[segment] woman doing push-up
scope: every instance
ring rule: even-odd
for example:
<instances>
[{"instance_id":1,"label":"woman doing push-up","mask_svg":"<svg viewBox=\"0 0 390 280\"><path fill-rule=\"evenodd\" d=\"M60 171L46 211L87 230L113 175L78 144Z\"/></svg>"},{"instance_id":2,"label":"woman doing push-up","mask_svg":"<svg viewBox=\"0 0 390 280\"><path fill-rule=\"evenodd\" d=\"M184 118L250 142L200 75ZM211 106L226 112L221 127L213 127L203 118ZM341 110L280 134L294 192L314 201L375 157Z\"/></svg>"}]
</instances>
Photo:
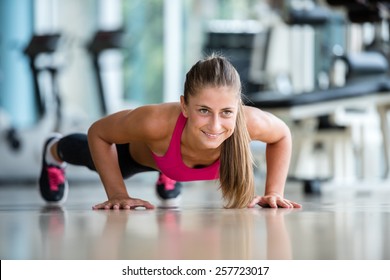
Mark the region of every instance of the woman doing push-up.
<instances>
[{"instance_id":1,"label":"woman doing push-up","mask_svg":"<svg viewBox=\"0 0 390 280\"><path fill-rule=\"evenodd\" d=\"M133 209L139 207L154 209L153 205L145 200L133 197L127 191L124 179L140 172L151 171L159 171L160 175L156 185L159 196L168 204L180 195L181 182L200 180L218 180L226 208L239 208L259 206L266 207L301 208L299 204L284 198L284 191L291 154L291 134L285 123L271 114L256 108L243 105L240 78L236 70L226 58L216 55L212 55L195 64L186 75L183 94L180 98L180 102L141 106L136 109L121 111L105 117L92 124L87 134L71 134L64 137L58 136L49 137L44 146L40 184L41 196L48 202L57 202L65 200L68 189L65 173L66 163L85 166L98 172L107 195L107 201L95 205L92 209ZM267 173L265 183L265 193L261 196L255 195L255 187L252 156L250 146L250 141L260 141L266 143L266 155Z\"/></svg>"}]
</instances>

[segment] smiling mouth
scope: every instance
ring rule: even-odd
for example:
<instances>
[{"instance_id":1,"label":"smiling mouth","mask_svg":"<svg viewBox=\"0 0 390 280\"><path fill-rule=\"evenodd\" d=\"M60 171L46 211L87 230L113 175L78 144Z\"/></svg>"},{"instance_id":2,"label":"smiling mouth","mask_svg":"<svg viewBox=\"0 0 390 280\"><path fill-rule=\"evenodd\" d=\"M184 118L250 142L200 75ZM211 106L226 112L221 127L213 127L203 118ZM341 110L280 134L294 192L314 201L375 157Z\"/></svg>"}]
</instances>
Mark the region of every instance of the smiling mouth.
<instances>
[{"instance_id":1,"label":"smiling mouth","mask_svg":"<svg viewBox=\"0 0 390 280\"><path fill-rule=\"evenodd\" d=\"M212 134L214 133L208 133L204 131L202 131L207 137L212 138L216 138L221 135L222 135L222 131L221 133Z\"/></svg>"}]
</instances>

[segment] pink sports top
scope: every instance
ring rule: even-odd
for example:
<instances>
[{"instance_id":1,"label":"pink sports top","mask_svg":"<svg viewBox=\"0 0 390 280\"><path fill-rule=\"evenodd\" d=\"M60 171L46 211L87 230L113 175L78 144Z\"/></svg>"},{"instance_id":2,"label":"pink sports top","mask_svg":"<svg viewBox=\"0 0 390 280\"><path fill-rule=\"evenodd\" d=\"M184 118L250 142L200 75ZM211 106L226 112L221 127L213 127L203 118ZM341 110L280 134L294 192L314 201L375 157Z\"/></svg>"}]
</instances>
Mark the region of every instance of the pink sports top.
<instances>
[{"instance_id":1,"label":"pink sports top","mask_svg":"<svg viewBox=\"0 0 390 280\"><path fill-rule=\"evenodd\" d=\"M158 156L152 152L152 155L160 171L170 178L174 180L183 182L187 181L208 180L214 180L219 178L219 173L220 161L219 159L212 164L208 166L200 168L191 168L185 165L182 159L181 152L181 136L184 128L186 124L187 120L182 113L180 113L167 151L164 156Z\"/></svg>"}]
</instances>

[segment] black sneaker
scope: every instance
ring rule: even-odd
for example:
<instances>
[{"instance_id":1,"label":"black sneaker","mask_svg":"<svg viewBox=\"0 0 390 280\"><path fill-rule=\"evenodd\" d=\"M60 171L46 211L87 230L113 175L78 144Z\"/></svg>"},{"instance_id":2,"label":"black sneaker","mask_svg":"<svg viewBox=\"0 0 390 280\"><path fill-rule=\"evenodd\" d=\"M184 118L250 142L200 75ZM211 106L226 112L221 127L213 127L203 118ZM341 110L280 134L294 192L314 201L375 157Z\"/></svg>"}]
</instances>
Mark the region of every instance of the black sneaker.
<instances>
[{"instance_id":1,"label":"black sneaker","mask_svg":"<svg viewBox=\"0 0 390 280\"><path fill-rule=\"evenodd\" d=\"M161 173L159 173L159 177L157 182L156 183L156 190L157 194L160 199L161 203L160 207L165 208L174 208L179 206L181 191L182 184L181 183L171 179L165 175Z\"/></svg>"},{"instance_id":2,"label":"black sneaker","mask_svg":"<svg viewBox=\"0 0 390 280\"><path fill-rule=\"evenodd\" d=\"M68 185L65 174L65 168L57 165L47 164L45 159L46 155L47 146L51 140L57 137L50 137L45 143L43 150L42 157L42 168L40 177L39 182L40 191L42 198L48 202L60 203L65 201L67 196L68 190Z\"/></svg>"}]
</instances>

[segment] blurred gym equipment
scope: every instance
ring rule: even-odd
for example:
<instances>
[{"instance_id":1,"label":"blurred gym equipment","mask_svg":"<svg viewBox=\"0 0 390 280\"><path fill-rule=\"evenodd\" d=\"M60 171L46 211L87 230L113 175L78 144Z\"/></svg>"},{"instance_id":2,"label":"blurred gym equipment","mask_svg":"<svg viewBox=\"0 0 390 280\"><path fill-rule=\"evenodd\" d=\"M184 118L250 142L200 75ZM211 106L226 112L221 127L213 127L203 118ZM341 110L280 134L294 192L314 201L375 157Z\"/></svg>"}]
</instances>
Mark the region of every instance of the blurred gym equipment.
<instances>
[{"instance_id":1,"label":"blurred gym equipment","mask_svg":"<svg viewBox=\"0 0 390 280\"><path fill-rule=\"evenodd\" d=\"M107 94L104 89L104 85L102 75L102 69L100 61L102 55L105 51L110 50L122 50L126 48L126 40L125 42L126 34L123 29L119 29L115 30L106 31L100 30L96 31L91 41L87 44L87 49L91 56L95 76L98 89L98 97L100 105L101 114L106 115L110 111L107 104Z\"/></svg>"},{"instance_id":2,"label":"blurred gym equipment","mask_svg":"<svg viewBox=\"0 0 390 280\"><path fill-rule=\"evenodd\" d=\"M319 53L315 60L319 59L323 67L315 67L315 74L326 69L329 76L329 86L325 88L318 88L305 92L293 92L287 96L276 92L255 92L248 94L248 105L257 107L271 112L287 121L292 129L294 137L294 150L290 176L303 182L305 192L309 194L320 193L320 186L322 182L328 180L345 183L351 179L353 181L365 179L365 168L369 165L379 167L383 166L380 162L371 162L362 154L366 144L361 138L360 143L356 144L352 136L353 130L357 128L363 131L368 114L369 108L374 108L379 117L384 159L383 178L389 178L390 154L390 138L387 114L390 108L390 93L388 53L389 44L376 32L375 37L372 44L362 47L362 53L346 53L344 46L338 46L338 49L328 45L325 50ZM347 21L360 24L368 22L374 24L384 21L388 22L389 1L327 1L331 5L342 6L345 12ZM321 29L332 20L333 16L330 10L320 6L313 0L313 5L309 8L295 10L294 6L288 6L283 12L285 22L290 25L310 25L316 30ZM312 174L302 174L297 176L296 169L299 163L308 159L301 155L305 149L309 149L314 157L317 150L327 146L330 147L327 152L327 159L331 173L324 177L320 174L320 167ZM333 74L343 80L343 84L334 84L331 78ZM333 73L336 65L342 63L344 72ZM348 116L339 122L339 115ZM324 49L322 42L320 48Z\"/></svg>"},{"instance_id":3,"label":"blurred gym equipment","mask_svg":"<svg viewBox=\"0 0 390 280\"><path fill-rule=\"evenodd\" d=\"M62 120L61 107L61 100L58 85L57 75L60 67L56 62L54 57L62 42L61 34L53 34L33 35L23 52L29 60L30 68L33 80L34 96L35 107L37 111L38 119L37 123L31 127L20 129L13 127L11 117L3 113L2 118L7 121L0 123L0 136L3 140L0 143L0 152L1 156L0 167L0 175L1 181L14 180L36 180L39 169L41 157L41 147L44 140L52 131L58 131ZM51 92L47 93L43 89L48 87L43 87L41 76L43 73L48 74L49 80Z\"/></svg>"}]
</instances>

